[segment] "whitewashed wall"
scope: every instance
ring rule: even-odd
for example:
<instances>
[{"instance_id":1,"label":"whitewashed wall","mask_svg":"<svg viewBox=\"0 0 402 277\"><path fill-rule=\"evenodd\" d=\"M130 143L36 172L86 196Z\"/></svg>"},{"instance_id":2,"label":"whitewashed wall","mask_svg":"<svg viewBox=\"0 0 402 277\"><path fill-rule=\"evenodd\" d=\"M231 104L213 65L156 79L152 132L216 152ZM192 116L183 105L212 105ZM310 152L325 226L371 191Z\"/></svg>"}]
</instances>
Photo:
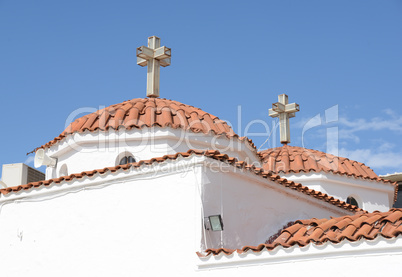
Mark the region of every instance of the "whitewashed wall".
<instances>
[{"instance_id":1,"label":"whitewashed wall","mask_svg":"<svg viewBox=\"0 0 402 277\"><path fill-rule=\"evenodd\" d=\"M203 227L202 218L207 213L223 212L225 230L222 234L225 247L254 243L253 236L265 239L266 233L282 226L282 222L299 217L338 215L347 212L290 190L285 194L264 186L265 181L251 173L229 172L232 167L227 167L228 172L215 172L217 162L209 158L193 156L130 171L123 171L79 179L71 182L14 193L0 197L1 212L0 217L0 258L5 266L2 270L3 276L130 276L134 275L150 276L172 274L179 276L201 275L206 272L197 271L198 258L195 253L205 247L204 240L212 242L218 233L208 235Z\"/></svg>"},{"instance_id":2,"label":"whitewashed wall","mask_svg":"<svg viewBox=\"0 0 402 277\"><path fill-rule=\"evenodd\" d=\"M2 276L131 276L149 276L150 271L164 273L167 268L180 275L194 271L197 245L195 240L199 219L200 197L196 188L196 174L191 171L186 173L141 173L137 174L125 173L102 175L92 179L77 180L64 185L38 189L34 191L13 195L1 199L2 208L0 218L0 259L8 265L2 272ZM34 194L38 195L30 199L16 199L20 197L27 197ZM178 260L176 252L181 256ZM52 191L57 194L48 194Z\"/></svg>"},{"instance_id":3,"label":"whitewashed wall","mask_svg":"<svg viewBox=\"0 0 402 277\"><path fill-rule=\"evenodd\" d=\"M260 160L256 153L256 150L250 146L248 142L242 141L236 138L228 138L225 136L216 136L212 134L195 133L178 129L154 127L156 128L147 128L126 130L122 129L117 132L113 130L106 132L92 132L77 133L66 138L57 144L45 150L47 155L58 159L57 168L48 167L46 171L46 179L59 177L67 171L68 174L118 165L117 158L123 153L130 153L135 157L137 161L160 157L167 154L174 154L178 152L185 152L190 149L213 150L218 150L232 157L252 163L256 165L260 165Z\"/></svg>"},{"instance_id":4,"label":"whitewashed wall","mask_svg":"<svg viewBox=\"0 0 402 277\"><path fill-rule=\"evenodd\" d=\"M254 173L241 171L232 167L218 168L216 163L206 170L203 175L203 192L204 214L206 216L221 214L223 218L224 232L205 231L202 238L203 248L222 248L237 249L247 245L255 246L265 242L272 234L276 234L286 224L297 219L326 218L352 214L343 209L337 208L325 202L289 189L255 175Z\"/></svg>"},{"instance_id":5,"label":"whitewashed wall","mask_svg":"<svg viewBox=\"0 0 402 277\"><path fill-rule=\"evenodd\" d=\"M290 180L301 183L309 188L323 192L345 202L350 195L358 201L359 207L370 212L376 211L376 210L384 212L389 210L393 206L394 192L394 187L392 184L357 178L320 172L321 173L311 173L287 174L282 176Z\"/></svg>"}]
</instances>

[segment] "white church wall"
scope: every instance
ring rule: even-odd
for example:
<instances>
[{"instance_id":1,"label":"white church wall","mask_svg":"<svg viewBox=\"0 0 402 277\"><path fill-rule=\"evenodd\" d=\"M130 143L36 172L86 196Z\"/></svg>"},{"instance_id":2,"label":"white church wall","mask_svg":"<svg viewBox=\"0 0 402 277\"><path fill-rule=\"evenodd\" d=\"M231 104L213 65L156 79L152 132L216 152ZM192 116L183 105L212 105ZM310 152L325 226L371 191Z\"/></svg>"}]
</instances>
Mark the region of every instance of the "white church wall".
<instances>
[{"instance_id":1,"label":"white church wall","mask_svg":"<svg viewBox=\"0 0 402 277\"><path fill-rule=\"evenodd\" d=\"M333 216L341 216L352 213L333 206L298 192L294 192L268 180L247 171L242 171L229 166L224 168L211 166L203 175L203 205L204 216L208 216L220 214L223 219L224 228L223 232L211 231L205 231L203 239L203 249L212 248L222 248L236 249L248 245L258 245L265 242L272 235L277 233L286 224L297 219L326 218ZM216 162L215 166L220 165Z\"/></svg>"},{"instance_id":2,"label":"white church wall","mask_svg":"<svg viewBox=\"0 0 402 277\"><path fill-rule=\"evenodd\" d=\"M304 259L298 259L308 248L301 250L289 259L293 266L286 263L285 253L293 252L286 250L273 262L255 263L260 253L249 257L247 262L229 261L222 267L210 262L200 261L195 251L201 251L203 236L202 216L211 213L222 212L225 227L223 234L225 248L235 243L252 244L252 235L265 237L265 230L282 228L279 216L289 219L317 217L338 216L348 212L291 190L281 194L281 189L267 186L266 181L250 172L229 173L231 167L226 167L226 173L213 172L210 158L193 156L137 169L87 177L61 184L45 186L0 197L1 212L0 217L0 258L4 265L1 272L5 276L163 276L167 274L179 276L220 276L229 274L235 276L265 272L304 274L313 276L310 268L328 270L328 266L353 265L362 261L341 251L336 255L327 254L327 259L323 261L319 258L320 253L316 252ZM377 255L375 261L389 264L395 260L390 252L388 256ZM255 228L263 228L263 232L257 232ZM224 262L226 258L216 258Z\"/></svg>"},{"instance_id":3,"label":"white church wall","mask_svg":"<svg viewBox=\"0 0 402 277\"><path fill-rule=\"evenodd\" d=\"M391 184L358 178L344 176L321 172L319 173L311 173L287 174L285 175L281 174L283 177L293 181L298 182L312 189L320 191L346 202L347 198L350 196L354 197L358 202L360 208L372 212L377 210L383 212L387 211L392 207L394 195L394 186Z\"/></svg>"},{"instance_id":4,"label":"white church wall","mask_svg":"<svg viewBox=\"0 0 402 277\"><path fill-rule=\"evenodd\" d=\"M134 273L140 276L149 276L150 272L164 273L168 269L178 275L194 271L196 256L195 252L199 250L200 245L196 233L200 231L200 196L197 187L199 175L192 170L188 172L159 172L155 174L151 172L140 172L136 174L123 172L98 176L92 179L84 178L59 186L45 187L29 192L23 192L5 197L1 200L0 233L1 260L8 265L2 272L2 276L130 276Z\"/></svg>"},{"instance_id":5,"label":"white church wall","mask_svg":"<svg viewBox=\"0 0 402 277\"><path fill-rule=\"evenodd\" d=\"M46 172L46 179L60 177L60 167L66 164L69 174L112 166L116 166L116 157L123 152L128 152L132 153L136 160L144 160L162 156L168 154L174 154L178 152L185 152L190 149L211 150L218 150L232 157L252 163L256 165L260 165L260 161L255 150L248 143L235 138L228 138L225 136L215 136L211 134L195 133L179 129L165 128L145 128L138 130L139 129L126 130L122 129L117 132L113 130L106 132L92 132L77 133L64 139L64 140L46 150L46 155L59 159L56 168L49 168Z\"/></svg>"}]
</instances>

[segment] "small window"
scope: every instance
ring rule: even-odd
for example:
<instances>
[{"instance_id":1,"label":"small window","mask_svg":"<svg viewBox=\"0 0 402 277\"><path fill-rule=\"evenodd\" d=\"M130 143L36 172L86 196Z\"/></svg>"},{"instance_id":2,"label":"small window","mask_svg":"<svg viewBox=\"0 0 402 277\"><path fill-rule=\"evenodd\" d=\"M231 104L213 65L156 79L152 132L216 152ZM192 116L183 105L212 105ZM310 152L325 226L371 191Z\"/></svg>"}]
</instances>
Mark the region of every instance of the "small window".
<instances>
[{"instance_id":1,"label":"small window","mask_svg":"<svg viewBox=\"0 0 402 277\"><path fill-rule=\"evenodd\" d=\"M125 156L120 160L119 165L124 165L126 164L135 162L135 159L131 156Z\"/></svg>"},{"instance_id":2,"label":"small window","mask_svg":"<svg viewBox=\"0 0 402 277\"><path fill-rule=\"evenodd\" d=\"M348 197L346 202L349 204L353 205L357 207L359 207L357 200L353 197Z\"/></svg>"},{"instance_id":3,"label":"small window","mask_svg":"<svg viewBox=\"0 0 402 277\"><path fill-rule=\"evenodd\" d=\"M123 165L136 162L137 159L138 161L138 158L135 158L133 154L131 152L127 151L122 151L124 152L120 152L117 156L114 161L115 166L122 165Z\"/></svg>"},{"instance_id":4,"label":"small window","mask_svg":"<svg viewBox=\"0 0 402 277\"><path fill-rule=\"evenodd\" d=\"M402 208L402 184L399 184L398 187L397 199L393 206L395 208Z\"/></svg>"}]
</instances>

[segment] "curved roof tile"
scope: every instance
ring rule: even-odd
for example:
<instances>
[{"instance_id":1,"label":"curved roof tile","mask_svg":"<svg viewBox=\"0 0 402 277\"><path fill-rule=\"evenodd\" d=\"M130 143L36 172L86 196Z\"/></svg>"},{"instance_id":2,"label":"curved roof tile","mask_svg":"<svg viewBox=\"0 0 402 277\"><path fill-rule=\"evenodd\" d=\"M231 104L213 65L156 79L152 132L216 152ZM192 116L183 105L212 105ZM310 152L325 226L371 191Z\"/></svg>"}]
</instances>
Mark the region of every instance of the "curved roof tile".
<instances>
[{"instance_id":1,"label":"curved roof tile","mask_svg":"<svg viewBox=\"0 0 402 277\"><path fill-rule=\"evenodd\" d=\"M79 118L75 120L58 136L49 142L34 150L33 152L40 148L46 148L55 144L67 136L74 133L88 131L92 132L100 130L105 131L109 129L118 129L123 127L127 129L157 126L162 127L170 127L176 129L180 128L197 133L212 133L218 135L225 135L228 137L236 137L243 141L247 140L254 149L255 147L251 140L245 137L239 137L225 121L198 108L175 101L166 99L154 98L137 98L117 104L105 108Z\"/></svg>"},{"instance_id":2,"label":"curved roof tile","mask_svg":"<svg viewBox=\"0 0 402 277\"><path fill-rule=\"evenodd\" d=\"M270 238L266 243L255 246L246 246L241 249L207 249L204 254L198 253L199 256L216 255L223 253L229 255L235 252L241 253L249 251L259 252L265 249L272 250L279 246L286 248L296 245L303 247L311 243L318 245L323 244L329 241L336 244L341 242L346 239L351 242L360 240L361 239L372 240L379 236L387 238L393 238L402 234L402 209L392 209L387 212L360 213L350 216L344 216L336 218L326 219L318 219L298 220L283 229L275 235Z\"/></svg>"},{"instance_id":3,"label":"curved roof tile","mask_svg":"<svg viewBox=\"0 0 402 277\"><path fill-rule=\"evenodd\" d=\"M395 188L394 195L394 203L397 198L398 188L397 183L380 178L371 168L362 163L319 151L295 146L284 145L280 147L264 150L257 153L261 157L263 169L278 174L282 173L286 174L290 173L311 172L319 172L323 171L346 176L372 180L374 181L393 184Z\"/></svg>"},{"instance_id":4,"label":"curved roof tile","mask_svg":"<svg viewBox=\"0 0 402 277\"><path fill-rule=\"evenodd\" d=\"M318 172L322 171L337 174L357 177L360 178L392 183L392 182L378 177L378 175L369 167L362 163L350 160L347 158L339 157L319 151L295 146L284 145L284 146L258 152L258 153L262 160L264 169L278 174L281 173L286 173L312 172L310 171Z\"/></svg>"}]
</instances>

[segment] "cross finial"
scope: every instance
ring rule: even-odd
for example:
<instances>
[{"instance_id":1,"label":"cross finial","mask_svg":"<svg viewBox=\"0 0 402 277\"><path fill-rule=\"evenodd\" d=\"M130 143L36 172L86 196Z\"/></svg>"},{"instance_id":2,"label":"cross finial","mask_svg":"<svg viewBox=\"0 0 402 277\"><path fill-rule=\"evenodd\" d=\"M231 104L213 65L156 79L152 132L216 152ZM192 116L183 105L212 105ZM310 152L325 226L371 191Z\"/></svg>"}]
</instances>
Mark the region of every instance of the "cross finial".
<instances>
[{"instance_id":1,"label":"cross finial","mask_svg":"<svg viewBox=\"0 0 402 277\"><path fill-rule=\"evenodd\" d=\"M299 105L295 103L288 104L288 97L285 93L278 96L278 102L272 104L272 109L269 109L269 116L273 117L279 117L280 123L280 141L282 144L286 144L290 143L290 137L289 118L295 117L295 113L300 110Z\"/></svg>"},{"instance_id":2,"label":"cross finial","mask_svg":"<svg viewBox=\"0 0 402 277\"><path fill-rule=\"evenodd\" d=\"M170 65L171 61L171 49L164 46L160 47L160 38L155 36L148 37L148 47L144 46L138 47L136 52L137 58L137 64L141 66L148 66L147 71L147 97L159 97L160 70L160 66L166 67Z\"/></svg>"}]
</instances>

